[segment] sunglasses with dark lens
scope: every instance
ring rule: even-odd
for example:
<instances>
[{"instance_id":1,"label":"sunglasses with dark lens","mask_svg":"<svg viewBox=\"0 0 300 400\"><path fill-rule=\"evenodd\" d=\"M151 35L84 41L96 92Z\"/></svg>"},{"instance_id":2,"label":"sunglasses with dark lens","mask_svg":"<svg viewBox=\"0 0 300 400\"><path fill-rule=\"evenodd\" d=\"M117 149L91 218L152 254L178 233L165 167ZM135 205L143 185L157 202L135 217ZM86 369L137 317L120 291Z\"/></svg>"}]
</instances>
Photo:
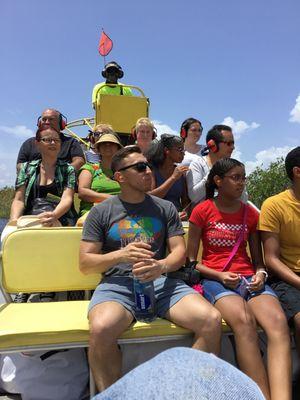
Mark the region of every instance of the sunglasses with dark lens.
<instances>
[{"instance_id":1,"label":"sunglasses with dark lens","mask_svg":"<svg viewBox=\"0 0 300 400\"><path fill-rule=\"evenodd\" d=\"M95 137L100 137L103 133L104 132L94 131L96 132L92 132L92 135Z\"/></svg>"},{"instance_id":2,"label":"sunglasses with dark lens","mask_svg":"<svg viewBox=\"0 0 300 400\"><path fill-rule=\"evenodd\" d=\"M233 181L236 182L240 182L245 183L247 181L247 177L244 175L238 174L234 174L232 175L224 175L224 177L228 177L229 178Z\"/></svg>"},{"instance_id":3,"label":"sunglasses with dark lens","mask_svg":"<svg viewBox=\"0 0 300 400\"><path fill-rule=\"evenodd\" d=\"M137 172L145 172L147 169L148 168L152 169L151 165L149 163L145 162L137 162L137 163L129 165L119 169L118 171L122 171L126 170L130 168L134 168Z\"/></svg>"},{"instance_id":4,"label":"sunglasses with dark lens","mask_svg":"<svg viewBox=\"0 0 300 400\"><path fill-rule=\"evenodd\" d=\"M233 146L234 146L234 142L235 143L232 139L232 141L221 141L221 143L223 143L227 145L228 147Z\"/></svg>"}]
</instances>

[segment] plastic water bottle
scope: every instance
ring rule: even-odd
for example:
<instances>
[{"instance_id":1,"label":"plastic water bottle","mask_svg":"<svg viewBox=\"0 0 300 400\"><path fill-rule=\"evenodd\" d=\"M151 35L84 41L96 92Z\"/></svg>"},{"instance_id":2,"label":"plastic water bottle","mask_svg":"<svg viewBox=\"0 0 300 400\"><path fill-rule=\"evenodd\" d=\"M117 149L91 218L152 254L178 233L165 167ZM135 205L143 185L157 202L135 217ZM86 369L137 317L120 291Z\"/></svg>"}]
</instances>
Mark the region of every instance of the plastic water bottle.
<instances>
[{"instance_id":1,"label":"plastic water bottle","mask_svg":"<svg viewBox=\"0 0 300 400\"><path fill-rule=\"evenodd\" d=\"M135 298L135 316L138 321L149 322L153 321L156 317L155 297L153 281L147 282L142 282L135 278L133 278L133 282Z\"/></svg>"}]
</instances>

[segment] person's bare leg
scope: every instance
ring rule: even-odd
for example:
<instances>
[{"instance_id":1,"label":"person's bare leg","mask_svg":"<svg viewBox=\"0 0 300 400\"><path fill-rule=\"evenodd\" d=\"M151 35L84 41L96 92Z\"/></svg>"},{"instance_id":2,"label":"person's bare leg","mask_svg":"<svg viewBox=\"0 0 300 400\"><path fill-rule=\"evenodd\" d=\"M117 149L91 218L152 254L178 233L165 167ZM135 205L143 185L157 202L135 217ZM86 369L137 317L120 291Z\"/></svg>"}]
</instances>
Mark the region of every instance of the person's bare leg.
<instances>
[{"instance_id":1,"label":"person's bare leg","mask_svg":"<svg viewBox=\"0 0 300 400\"><path fill-rule=\"evenodd\" d=\"M300 359L300 312L294 316L294 323L295 335L295 339L296 347L299 359Z\"/></svg>"},{"instance_id":2,"label":"person's bare leg","mask_svg":"<svg viewBox=\"0 0 300 400\"><path fill-rule=\"evenodd\" d=\"M298 312L294 317L294 329L295 333L294 335L297 353L298 354L298 358L300 361L300 312ZM299 390L300 386L300 369L297 374L296 381L296 385L295 390Z\"/></svg>"},{"instance_id":3,"label":"person's bare leg","mask_svg":"<svg viewBox=\"0 0 300 400\"><path fill-rule=\"evenodd\" d=\"M264 366L259 347L258 338L256 330L256 324L254 316L246 302L239 296L232 295L222 297L215 303L215 307L220 311L222 316L231 328L234 333L238 363L240 369L257 383L267 400L270 400L270 394L267 374Z\"/></svg>"},{"instance_id":4,"label":"person's bare leg","mask_svg":"<svg viewBox=\"0 0 300 400\"><path fill-rule=\"evenodd\" d=\"M290 334L286 319L279 302L276 298L270 295L261 295L251 299L248 303L258 323L266 333L268 341L267 348L268 373L271 397L272 400L286 400L291 399L292 393L292 372L291 351Z\"/></svg>"},{"instance_id":5,"label":"person's bare leg","mask_svg":"<svg viewBox=\"0 0 300 400\"><path fill-rule=\"evenodd\" d=\"M90 333L88 357L89 357L89 362L97 388L102 391L120 378L122 362L121 352L118 347L117 340L120 336L129 326L133 320L133 315L119 303L110 301L96 305L91 310L89 314Z\"/></svg>"},{"instance_id":6,"label":"person's bare leg","mask_svg":"<svg viewBox=\"0 0 300 400\"><path fill-rule=\"evenodd\" d=\"M221 331L221 315L211 304L198 294L188 294L171 307L167 313L165 318L177 324L178 325L191 330L194 332L194 339L193 348L214 353L218 355L220 351Z\"/></svg>"}]
</instances>

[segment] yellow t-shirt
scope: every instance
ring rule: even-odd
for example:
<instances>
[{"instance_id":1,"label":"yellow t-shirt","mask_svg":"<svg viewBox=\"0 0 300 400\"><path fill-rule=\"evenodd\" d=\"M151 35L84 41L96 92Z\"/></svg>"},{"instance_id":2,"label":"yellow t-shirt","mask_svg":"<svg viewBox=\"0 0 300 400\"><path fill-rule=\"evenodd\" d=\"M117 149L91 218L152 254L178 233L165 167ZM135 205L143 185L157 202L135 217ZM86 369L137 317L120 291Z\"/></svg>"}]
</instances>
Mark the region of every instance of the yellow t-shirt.
<instances>
[{"instance_id":1,"label":"yellow t-shirt","mask_svg":"<svg viewBox=\"0 0 300 400\"><path fill-rule=\"evenodd\" d=\"M292 270L298 274L300 274L300 201L295 198L290 190L285 191L266 199L262 206L260 215L258 229L264 231L276 233L279 235L280 247L280 260Z\"/></svg>"},{"instance_id":2,"label":"yellow t-shirt","mask_svg":"<svg viewBox=\"0 0 300 400\"><path fill-rule=\"evenodd\" d=\"M131 88L119 83L114 86L109 86L105 85L105 82L101 82L103 83L96 84L93 89L92 98L92 104L96 103L96 96L98 92L99 88L100 90L100 94L119 95L124 94L122 95L128 96L132 96L133 94Z\"/></svg>"}]
</instances>

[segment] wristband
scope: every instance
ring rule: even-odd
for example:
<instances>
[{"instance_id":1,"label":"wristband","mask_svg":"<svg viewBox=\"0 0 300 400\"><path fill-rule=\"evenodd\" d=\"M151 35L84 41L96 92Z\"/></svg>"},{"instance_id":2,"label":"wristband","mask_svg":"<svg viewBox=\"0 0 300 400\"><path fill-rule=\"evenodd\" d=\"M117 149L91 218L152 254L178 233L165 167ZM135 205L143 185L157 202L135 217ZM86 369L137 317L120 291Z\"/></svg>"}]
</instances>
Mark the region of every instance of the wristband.
<instances>
[{"instance_id":1,"label":"wristband","mask_svg":"<svg viewBox=\"0 0 300 400\"><path fill-rule=\"evenodd\" d=\"M263 270L260 270L255 273L263 273L265 276L264 280L266 283L267 278L268 280L268 275L267 271Z\"/></svg>"}]
</instances>

